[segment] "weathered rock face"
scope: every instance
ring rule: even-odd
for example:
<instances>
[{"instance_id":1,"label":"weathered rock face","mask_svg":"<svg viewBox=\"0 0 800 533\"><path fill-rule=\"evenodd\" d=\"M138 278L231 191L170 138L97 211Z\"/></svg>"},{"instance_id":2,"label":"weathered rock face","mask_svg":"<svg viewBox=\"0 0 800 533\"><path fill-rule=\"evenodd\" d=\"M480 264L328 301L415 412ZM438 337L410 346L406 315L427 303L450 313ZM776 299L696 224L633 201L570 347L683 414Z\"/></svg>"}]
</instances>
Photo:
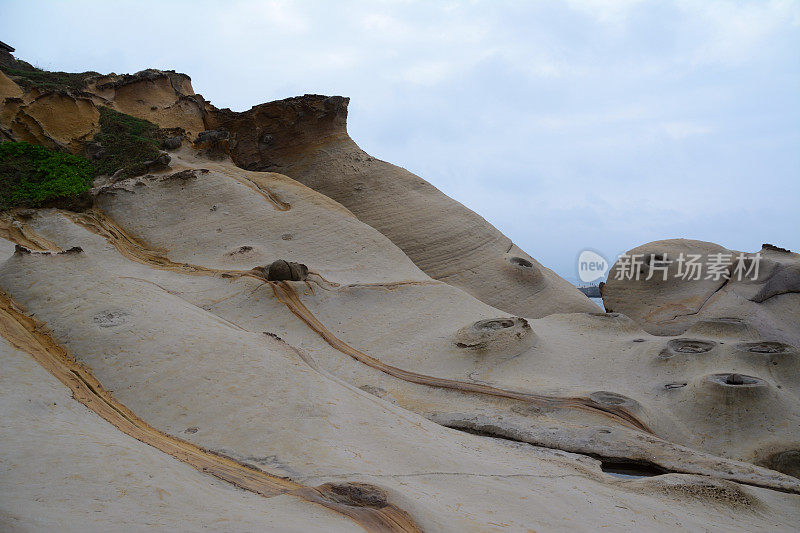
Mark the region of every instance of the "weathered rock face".
<instances>
[{"instance_id":1,"label":"weathered rock face","mask_svg":"<svg viewBox=\"0 0 800 533\"><path fill-rule=\"evenodd\" d=\"M189 76L171 71L149 69L132 75L106 76L99 78L87 90L113 103L115 109L124 113L151 121L163 128L182 128L190 137L206 129L203 120L204 101L201 96L195 94Z\"/></svg>"},{"instance_id":2,"label":"weathered rock face","mask_svg":"<svg viewBox=\"0 0 800 533\"><path fill-rule=\"evenodd\" d=\"M800 321L800 255L766 244L758 253L745 253L729 250L712 243L680 239L653 242L633 249L626 253L629 259L617 262L612 268L603 290L603 301L607 310L624 313L638 323L648 332L657 335L680 335L688 329L740 335L749 330L763 339L800 345L800 333L796 326Z\"/></svg>"},{"instance_id":3,"label":"weathered rock face","mask_svg":"<svg viewBox=\"0 0 800 533\"><path fill-rule=\"evenodd\" d=\"M528 317L539 317L558 312L589 312L595 309L594 305L570 284L526 254L483 218L447 196L419 177L399 167L374 158L363 152L347 134L346 126L348 98L308 95L259 105L244 113L210 109L205 120L214 128L223 128L231 133L230 148L233 161L242 168L283 173L343 204L361 220L380 231L397 245L428 275L463 289L486 303L510 313Z\"/></svg>"},{"instance_id":4,"label":"weathered rock face","mask_svg":"<svg viewBox=\"0 0 800 533\"><path fill-rule=\"evenodd\" d=\"M206 104L201 95L195 95L188 76L170 71L162 71L149 69L132 75L114 75L106 76L86 74L84 90L66 89L55 90L34 88L27 92L0 71L0 139L25 141L57 149L64 149L74 153L84 153L89 142L99 130L99 106L107 106L124 113L156 123L163 129L177 129L191 137L206 129L203 119Z\"/></svg>"},{"instance_id":5,"label":"weathered rock face","mask_svg":"<svg viewBox=\"0 0 800 533\"><path fill-rule=\"evenodd\" d=\"M85 141L92 138L99 130L99 113L89 95L74 95L50 91L46 92L33 91L25 94L17 84L0 72L0 139L17 140L25 141L55 149L65 149L74 153L82 152Z\"/></svg>"},{"instance_id":6,"label":"weathered rock face","mask_svg":"<svg viewBox=\"0 0 800 533\"><path fill-rule=\"evenodd\" d=\"M695 286L652 279L644 286L609 282L603 292L613 313L547 314L569 301L540 266L481 219L413 175L363 154L345 134L346 98L305 97L259 106L250 115L215 110L192 91L180 74L147 71L92 84L84 99L124 108L191 133L196 142L171 147L170 170L96 183L94 208L80 213L55 209L26 210L0 215L0 410L8 419L0 427L0 462L20 465L1 472L0 528L79 527L143 529L147 527L240 530L492 531L501 519L507 530L639 529L790 530L800 521L800 352L798 348L797 255L766 245L754 281L699 280ZM657 267L674 252L726 254L725 248L696 241L669 241L642 246ZM547 316L503 312L453 285L515 303L515 291ZM266 165L290 170L347 201L361 218L329 197L285 175L254 170ZM676 328L677 336L653 336L643 329ZM620 480L612 472L634 472L640 479ZM98 482L120 494L110 502ZM86 507L86 498L103 502L102 507ZM73 117L57 117L49 131ZM23 104L43 95L21 94ZM347 186L324 179L324 170ZM418 265L447 281L432 279ZM199 501L201 512L186 512Z\"/></svg>"}]
</instances>

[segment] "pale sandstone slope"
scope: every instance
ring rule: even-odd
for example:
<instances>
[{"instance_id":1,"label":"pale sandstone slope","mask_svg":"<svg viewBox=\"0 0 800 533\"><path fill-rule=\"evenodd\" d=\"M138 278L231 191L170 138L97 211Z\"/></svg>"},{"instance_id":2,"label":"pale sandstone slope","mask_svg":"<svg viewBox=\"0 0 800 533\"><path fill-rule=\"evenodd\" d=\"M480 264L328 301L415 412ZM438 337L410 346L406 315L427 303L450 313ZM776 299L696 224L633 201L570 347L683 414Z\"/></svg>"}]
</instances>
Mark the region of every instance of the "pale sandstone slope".
<instances>
[{"instance_id":1,"label":"pale sandstone slope","mask_svg":"<svg viewBox=\"0 0 800 533\"><path fill-rule=\"evenodd\" d=\"M735 526L786 528L794 521L797 496L732 484L711 478L677 475L630 482L620 481L599 471L597 462L565 454L453 432L351 386L316 368L326 354L309 349L310 360L260 331L303 329L290 315L273 320L264 300L253 301L247 314L260 309L263 318L253 329L240 327L192 304L187 300L221 301L245 294L269 293L270 287L252 278L235 279L159 270L128 261L107 259L115 250L103 250L103 241L54 211L38 226L63 249L79 243L87 251L60 255L16 254L0 270L0 285L51 327L54 334L127 406L161 430L253 465L304 483L359 481L381 487L427 531L449 531L540 528L555 530L587 527L586 519L620 529L630 528L669 529L679 524L725 529ZM764 522L766 514L783 518ZM667 510L679 504L681 514ZM593 494L590 501L583 498L583 491Z\"/></svg>"},{"instance_id":2,"label":"pale sandstone slope","mask_svg":"<svg viewBox=\"0 0 800 533\"><path fill-rule=\"evenodd\" d=\"M120 401L160 431L301 484L361 482L377 487L427 531L570 530L606 526L621 530L692 528L790 530L800 521L799 480L752 464L757 462L793 474L800 442L799 355L788 343L778 357L755 357L738 344L764 341L756 327L746 334L707 326L696 339L654 337L623 315L595 313L550 314L572 298L520 252L515 264L502 258L509 243L487 223L420 180L387 164L345 165L358 148L344 134L342 103L313 97L259 106L259 120L247 127L230 122L231 136L216 154L186 146L173 154L170 170L102 185L96 192L96 208L86 214L47 210L17 214L0 235L31 247L83 250L65 254L14 253L0 267L0 287L38 318ZM246 122L252 118L215 111L193 92L186 76L151 72L103 81L103 102L164 124L193 131L219 125L215 114ZM362 204L378 225L384 208L388 225L378 233L356 209L362 202L349 195L349 209L284 175L238 169L224 154L227 148L240 166L260 165L276 156L287 169L307 168L309 181L329 167L334 182L372 183L377 191ZM580 455L455 431L441 425L624 462L645 463L671 473L627 482L601 472L599 461ZM255 268L277 259L302 262L312 270L307 282L267 283ZM426 276L453 259L457 270L478 258L497 263L478 280L457 274L441 276L468 291ZM489 296L523 294L530 312L514 317L471 296L491 285ZM336 527L342 515L307 515L300 499L287 513ZM417 228L391 208L399 194L423 222ZM250 136L277 148L259 149L252 165L243 163ZM450 213L452 229L435 230L442 221L421 217L430 210ZM267 514L264 527L280 530L287 517ZM34 495L16 501L30 521ZM728 383L727 376L755 376L757 383ZM395 176L402 185L387 194L385 176ZM693 358L690 348L700 340L704 355ZM471 228L469 236L452 233L464 222ZM429 245L415 249L412 231ZM470 249L475 234L484 240Z\"/></svg>"},{"instance_id":3,"label":"pale sandstone slope","mask_svg":"<svg viewBox=\"0 0 800 533\"><path fill-rule=\"evenodd\" d=\"M702 334L712 330L732 337L759 339L800 346L800 254L766 244L758 252L744 253L707 242L683 239L673 239L653 242L635 248L627 252L628 257L637 257L638 276L631 276L630 262L616 262L603 291L605 308L627 314L649 332L658 335ZM650 275L650 258L666 268L666 275L659 270ZM687 262L694 255L701 266L700 273L687 266ZM709 271L708 264L720 264L719 275Z\"/></svg>"},{"instance_id":4,"label":"pale sandstone slope","mask_svg":"<svg viewBox=\"0 0 800 533\"><path fill-rule=\"evenodd\" d=\"M26 354L0 339L0 407L4 415L0 428L0 528L4 531L87 531L199 530L203 529L246 532L263 529L265 523L280 524L281 531L352 531L354 523L330 510L286 495L265 499L203 474L171 457L122 433L70 397L69 390Z\"/></svg>"},{"instance_id":5,"label":"pale sandstone slope","mask_svg":"<svg viewBox=\"0 0 800 533\"><path fill-rule=\"evenodd\" d=\"M348 98L308 95L259 105L243 113L209 108L206 121L209 128L223 128L230 132L230 154L235 164L247 169L281 172L343 204L362 220L388 237L399 247L428 275L463 289L489 305L513 314L535 318L556 312L593 311L592 303L570 284L517 247L505 236L480 216L444 194L426 181L402 168L372 157L359 148L346 132Z\"/></svg>"}]
</instances>

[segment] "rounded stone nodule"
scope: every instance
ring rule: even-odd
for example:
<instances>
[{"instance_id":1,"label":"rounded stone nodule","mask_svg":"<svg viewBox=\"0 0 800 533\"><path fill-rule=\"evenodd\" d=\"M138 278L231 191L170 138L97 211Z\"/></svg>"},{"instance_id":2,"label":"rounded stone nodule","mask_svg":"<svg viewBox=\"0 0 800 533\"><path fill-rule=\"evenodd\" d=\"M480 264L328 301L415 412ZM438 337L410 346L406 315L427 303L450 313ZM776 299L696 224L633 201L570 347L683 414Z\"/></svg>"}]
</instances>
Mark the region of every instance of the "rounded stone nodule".
<instances>
[{"instance_id":1,"label":"rounded stone nodule","mask_svg":"<svg viewBox=\"0 0 800 533\"><path fill-rule=\"evenodd\" d=\"M505 317L500 318L480 320L462 328L456 332L455 339L456 346L462 349L477 352L485 352L504 353L514 356L535 345L537 338L526 319L519 317Z\"/></svg>"},{"instance_id":2,"label":"rounded stone nodule","mask_svg":"<svg viewBox=\"0 0 800 533\"><path fill-rule=\"evenodd\" d=\"M279 258L268 266L261 268L268 281L303 281L307 279L308 273L308 269L306 265L299 263L286 261Z\"/></svg>"}]
</instances>

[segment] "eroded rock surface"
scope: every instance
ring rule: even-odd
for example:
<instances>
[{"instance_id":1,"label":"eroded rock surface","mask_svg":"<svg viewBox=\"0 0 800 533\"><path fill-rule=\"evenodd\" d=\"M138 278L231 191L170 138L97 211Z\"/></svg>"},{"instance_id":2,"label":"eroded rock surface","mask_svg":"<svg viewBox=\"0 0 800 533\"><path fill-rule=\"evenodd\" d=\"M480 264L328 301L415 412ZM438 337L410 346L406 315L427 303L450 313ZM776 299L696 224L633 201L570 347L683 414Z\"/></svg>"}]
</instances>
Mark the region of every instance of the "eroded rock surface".
<instances>
[{"instance_id":1,"label":"eroded rock surface","mask_svg":"<svg viewBox=\"0 0 800 533\"><path fill-rule=\"evenodd\" d=\"M800 358L798 351L797 255L765 245L761 272L750 281L700 280L695 285L652 280L642 285L608 282L603 295L610 313L601 313L585 298L515 246L484 220L405 170L366 156L346 134L346 98L307 96L258 106L243 114L216 109L194 93L186 75L145 70L135 75L92 78L83 95L53 93L45 100L0 78L3 135L74 149L87 140L82 104L53 107L80 117L38 115L41 129L21 127L35 100L108 106L186 133L170 147L169 168L96 183L93 208L83 212L49 209L14 211L0 217L0 331L2 464L19 465L1 471L0 521L4 528L145 529L444 531L612 530L793 530L800 521ZM680 240L651 243L640 250L663 262L674 252L728 254L716 244ZM200 504L203 511L187 516L187 506Z\"/></svg>"},{"instance_id":2,"label":"eroded rock surface","mask_svg":"<svg viewBox=\"0 0 800 533\"><path fill-rule=\"evenodd\" d=\"M359 148L346 132L348 98L306 95L260 105L242 113L211 109L205 119L215 128L223 128L230 133L230 153L234 162L245 169L278 172L289 176L341 203L362 220L388 237L410 257L426 274L460 288L492 306L514 314L536 318L556 312L592 311L594 305L571 285L517 247L506 237L480 216L445 195L426 181L402 168L372 157Z\"/></svg>"},{"instance_id":3,"label":"eroded rock surface","mask_svg":"<svg viewBox=\"0 0 800 533\"><path fill-rule=\"evenodd\" d=\"M800 346L800 332L797 326L800 321L800 254L766 244L758 252L748 253L730 250L712 243L680 239L651 242L626 253L628 259L616 262L603 289L603 301L607 310L623 313L636 321L647 331L656 335L679 335L689 330L738 337L753 336L769 341L779 341ZM636 265L629 259L636 257ZM654 269L649 265L657 262Z\"/></svg>"}]
</instances>

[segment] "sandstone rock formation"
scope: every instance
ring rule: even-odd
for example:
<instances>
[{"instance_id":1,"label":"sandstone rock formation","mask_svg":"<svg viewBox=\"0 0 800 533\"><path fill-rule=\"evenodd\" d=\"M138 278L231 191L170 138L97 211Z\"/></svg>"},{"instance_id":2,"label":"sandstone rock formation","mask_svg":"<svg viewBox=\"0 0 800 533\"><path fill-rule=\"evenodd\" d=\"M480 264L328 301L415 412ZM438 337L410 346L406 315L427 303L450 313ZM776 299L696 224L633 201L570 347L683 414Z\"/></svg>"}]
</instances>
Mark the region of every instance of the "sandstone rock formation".
<instances>
[{"instance_id":1,"label":"sandstone rock formation","mask_svg":"<svg viewBox=\"0 0 800 533\"><path fill-rule=\"evenodd\" d=\"M243 115L216 109L196 94L183 74L149 71L94 79L82 95L60 94L61 98L107 106L185 132L186 141L172 148L169 167L130 177L97 181L91 210L41 209L9 212L0 217L0 408L6 416L0 428L2 464L15 465L0 472L0 524L6 529L134 529L447 531L612 530L793 530L800 521L800 362L797 320L796 255L766 247L764 276L748 283L605 285L605 304L620 312L604 313L473 213L412 174L363 154L345 133L346 99L307 96L259 106ZM34 94L8 86L0 122L8 136L75 149L92 137L43 112L23 129ZM694 241L673 241L646 246L662 256L683 249L723 253L724 248ZM88 116L79 106L53 108Z\"/></svg>"},{"instance_id":2,"label":"sandstone rock formation","mask_svg":"<svg viewBox=\"0 0 800 533\"><path fill-rule=\"evenodd\" d=\"M214 128L223 128L230 133L231 157L238 166L250 170L279 172L293 178L339 202L352 211L359 219L380 231L405 252L419 268L432 277L461 288L488 304L507 312L536 318L556 312L594 311L593 304L571 285L521 250L483 218L445 195L427 182L404 169L372 157L359 148L346 132L347 98L306 95L260 105L242 114L208 107L207 122Z\"/></svg>"},{"instance_id":3,"label":"sandstone rock formation","mask_svg":"<svg viewBox=\"0 0 800 533\"><path fill-rule=\"evenodd\" d=\"M723 335L738 338L766 339L799 346L800 340L800 255L766 243L759 252L745 253L726 249L713 243L680 239L651 242L627 252L628 258L637 257L636 275L631 275L632 260L627 259L614 265L603 291L603 300L607 310L624 313L653 335L680 335L690 331L698 334ZM650 265L653 261L661 263L661 268L654 268L652 275Z\"/></svg>"}]
</instances>

